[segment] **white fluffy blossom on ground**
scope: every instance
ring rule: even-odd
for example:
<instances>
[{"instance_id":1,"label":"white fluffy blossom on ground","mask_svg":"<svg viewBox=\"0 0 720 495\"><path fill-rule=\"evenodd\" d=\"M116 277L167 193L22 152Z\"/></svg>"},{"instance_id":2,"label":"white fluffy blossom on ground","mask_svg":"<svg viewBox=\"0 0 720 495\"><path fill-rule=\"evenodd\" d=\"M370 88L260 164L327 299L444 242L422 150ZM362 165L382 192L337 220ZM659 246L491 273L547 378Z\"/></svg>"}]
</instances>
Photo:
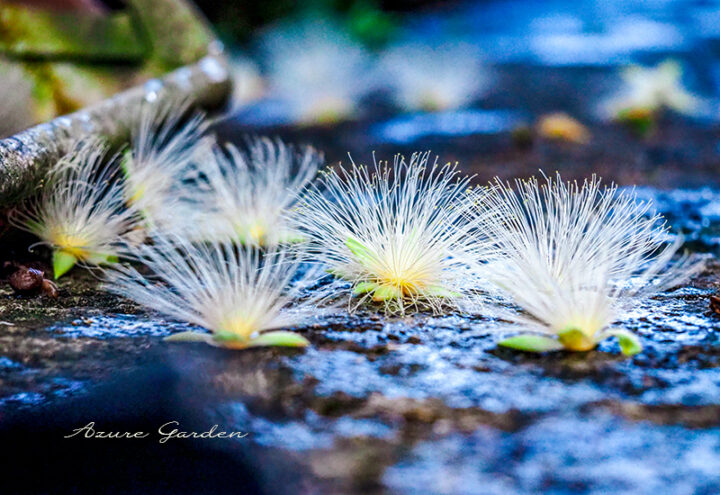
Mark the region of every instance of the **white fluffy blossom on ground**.
<instances>
[{"instance_id":1,"label":"white fluffy blossom on ground","mask_svg":"<svg viewBox=\"0 0 720 495\"><path fill-rule=\"evenodd\" d=\"M670 109L685 114L691 114L697 110L701 103L699 98L687 91L682 84L682 67L676 61L666 61L654 67L630 66L622 72L623 84L617 94L604 103L605 113L612 118L625 119L640 116L644 113L653 113L663 109Z\"/></svg>"},{"instance_id":2,"label":"white fluffy blossom on ground","mask_svg":"<svg viewBox=\"0 0 720 495\"><path fill-rule=\"evenodd\" d=\"M288 105L294 120L303 123L318 123L335 122L351 118L356 114L359 99L367 93L371 86L368 78L370 66L369 56L362 46L351 39L340 29L329 21L307 20L299 23L281 25L268 32L261 40L267 72L270 95Z\"/></svg>"},{"instance_id":3,"label":"white fluffy blossom on ground","mask_svg":"<svg viewBox=\"0 0 720 495\"><path fill-rule=\"evenodd\" d=\"M495 285L518 310L502 313L505 318L513 321L528 333L502 341L501 345L531 351L566 349L576 351L591 350L599 341L617 335L624 353L633 354L642 348L632 332L616 326L627 311L648 296L677 284L701 268L701 264L683 258L671 266L670 262L678 249L680 241L665 247L666 227L660 215L650 215L650 204L638 201L630 190L619 192L615 186L603 187L596 177L581 184L562 181L559 175L540 184L535 178L525 181L516 181L515 188L498 181L495 189L479 206L486 216L484 229L496 246L493 259L480 267L483 277Z\"/></svg>"},{"instance_id":4,"label":"white fluffy blossom on ground","mask_svg":"<svg viewBox=\"0 0 720 495\"><path fill-rule=\"evenodd\" d=\"M202 163L200 171L207 186L196 193L204 205L199 220L207 238L225 239L247 245L268 246L299 241L300 236L289 223L288 215L300 192L316 175L322 156L309 146L299 149L285 145L282 141L265 138L249 138L246 149L242 151L233 145L215 146L211 155Z\"/></svg>"},{"instance_id":5,"label":"white fluffy blossom on ground","mask_svg":"<svg viewBox=\"0 0 720 495\"><path fill-rule=\"evenodd\" d=\"M488 89L490 79L479 55L474 47L464 44L442 45L437 46L418 43L408 43L389 48L381 57L381 64L385 83L389 86L398 105L406 111L433 111L454 110L468 106Z\"/></svg>"},{"instance_id":6,"label":"white fluffy blossom on ground","mask_svg":"<svg viewBox=\"0 0 720 495\"><path fill-rule=\"evenodd\" d=\"M300 335L283 329L304 324L309 318L324 313L317 303L325 296L323 290L315 290L311 296L304 290L324 274L315 269L306 270L296 255L290 254L286 251L272 249L262 252L254 248L239 247L230 242L215 242L195 243L182 236L155 233L151 238L152 243L128 248L130 256L147 268L151 274L141 273L131 265L115 265L107 271L108 290L171 317L203 327L212 333L194 331L179 333L167 339L175 341L200 341L219 346L236 349L260 346L306 346L309 342Z\"/></svg>"},{"instance_id":7,"label":"white fluffy blossom on ground","mask_svg":"<svg viewBox=\"0 0 720 495\"><path fill-rule=\"evenodd\" d=\"M295 219L308 242L303 246L310 258L322 264L333 274L350 282L353 294L358 298L356 307L365 302L379 302L386 313L399 314L425 309L439 312L448 307L464 310L476 310L480 297L477 290L480 285L470 268L476 258L482 258L485 243L471 233L466 214L476 196L469 193L469 178L460 175L455 166L449 164L441 166L426 153L414 153L408 162L398 154L392 164L382 162L371 168L353 163L349 169L330 170L321 173L319 184L307 189L298 206Z\"/></svg>"},{"instance_id":8,"label":"white fluffy blossom on ground","mask_svg":"<svg viewBox=\"0 0 720 495\"><path fill-rule=\"evenodd\" d=\"M211 156L211 145L213 140L205 135L208 123L198 114L185 119L189 111L188 104L171 100L163 103L145 103L141 108L137 121L131 129L131 148L123 155L122 168L124 175L124 192L127 203L142 214L148 229L181 230L191 226L198 206L192 203L193 190L187 181L194 174L194 161Z\"/></svg>"},{"instance_id":9,"label":"white fluffy blossom on ground","mask_svg":"<svg viewBox=\"0 0 720 495\"><path fill-rule=\"evenodd\" d=\"M10 217L13 224L38 236L42 242L53 249L54 278L60 277L77 263L91 266L115 262L124 236L130 233L137 226L137 214L126 207L122 188L115 179L116 168L103 162L107 159L107 147L95 138L77 144L71 152L60 160L50 171L38 196L13 212Z\"/></svg>"}]
</instances>

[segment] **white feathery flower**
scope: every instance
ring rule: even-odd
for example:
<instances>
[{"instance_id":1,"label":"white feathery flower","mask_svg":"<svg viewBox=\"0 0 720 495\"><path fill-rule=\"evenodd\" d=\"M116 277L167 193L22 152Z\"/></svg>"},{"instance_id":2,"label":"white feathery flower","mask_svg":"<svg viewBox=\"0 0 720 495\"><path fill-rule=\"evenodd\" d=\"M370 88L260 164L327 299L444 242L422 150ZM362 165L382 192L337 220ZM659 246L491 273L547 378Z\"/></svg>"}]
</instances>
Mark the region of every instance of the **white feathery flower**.
<instances>
[{"instance_id":1,"label":"white feathery flower","mask_svg":"<svg viewBox=\"0 0 720 495\"><path fill-rule=\"evenodd\" d=\"M627 119L632 118L642 118L643 112L650 114L666 108L685 114L691 114L699 107L700 101L696 96L688 92L682 85L682 68L676 61L666 61L654 67L631 66L622 73L624 84L618 95L605 102L605 110L611 118Z\"/></svg>"},{"instance_id":2,"label":"white feathery flower","mask_svg":"<svg viewBox=\"0 0 720 495\"><path fill-rule=\"evenodd\" d=\"M208 124L201 115L195 115L185 122L183 118L189 111L188 103L171 101L143 104L137 121L131 131L132 148L124 154L122 165L124 176L124 192L127 203L143 215L149 228L179 229L190 223L188 217L193 216L194 206L188 200L186 192L189 188L183 183L193 172L193 161L201 154L209 155L212 139L205 136Z\"/></svg>"},{"instance_id":3,"label":"white feathery flower","mask_svg":"<svg viewBox=\"0 0 720 495\"><path fill-rule=\"evenodd\" d=\"M0 138L9 136L28 127L33 124L32 105L32 84L21 68L0 60L0 89L2 96L0 103Z\"/></svg>"},{"instance_id":4,"label":"white feathery flower","mask_svg":"<svg viewBox=\"0 0 720 495\"><path fill-rule=\"evenodd\" d=\"M341 121L353 117L356 112L358 100L368 92L370 85L366 76L369 72L369 57L365 50L330 22L311 20L288 25L282 25L267 33L261 41L265 57L271 96L278 98L290 106L294 119L303 123L324 123Z\"/></svg>"},{"instance_id":5,"label":"white feathery flower","mask_svg":"<svg viewBox=\"0 0 720 495\"><path fill-rule=\"evenodd\" d=\"M404 314L409 310L429 309L436 313L447 307L472 311L480 300L476 289L479 285L473 278L469 268L475 259L483 256L484 243L470 233L470 225L465 215L474 198L468 191L469 178L460 176L455 165L438 166L437 159L429 164L429 152L412 154L409 163L400 155L396 156L393 164L375 162L374 174L365 166L352 164L352 168L322 172L319 186L313 185L304 193L296 212L295 219L308 242L302 248L314 259L325 265L331 273L351 282L353 294L360 297L357 306L370 300L381 303L388 314Z\"/></svg>"},{"instance_id":6,"label":"white feathery flower","mask_svg":"<svg viewBox=\"0 0 720 495\"><path fill-rule=\"evenodd\" d=\"M468 106L486 91L489 85L489 77L476 50L470 45L460 44L435 46L417 43L408 43L391 48L382 55L381 64L387 81L399 106L408 111L437 111L454 110Z\"/></svg>"},{"instance_id":7,"label":"white feathery flower","mask_svg":"<svg viewBox=\"0 0 720 495\"><path fill-rule=\"evenodd\" d=\"M116 265L107 271L108 289L113 292L171 317L203 327L213 333L185 332L169 337L170 341L201 341L214 345L237 349L264 345L304 346L309 343L304 337L282 329L303 324L311 317L323 313L316 305L324 295L322 289L305 298L305 289L323 275L316 269L305 270L298 257L281 250L271 249L263 253L254 248L238 247L231 243L217 242L195 243L182 236L155 233L151 238L153 243L129 248L131 257L142 263L153 273L149 276L142 274L130 265Z\"/></svg>"},{"instance_id":8,"label":"white feathery flower","mask_svg":"<svg viewBox=\"0 0 720 495\"><path fill-rule=\"evenodd\" d=\"M116 167L103 163L107 158L107 146L96 139L78 143L73 151L58 161L49 173L44 185L37 198L26 203L22 209L13 211L10 218L13 224L38 236L42 242L53 249L53 265L55 278L59 278L77 263L85 265L97 265L116 262L123 238L135 228L137 220L136 212L126 208L122 188L115 179Z\"/></svg>"},{"instance_id":9,"label":"white feathery flower","mask_svg":"<svg viewBox=\"0 0 720 495\"><path fill-rule=\"evenodd\" d=\"M268 246L299 241L301 236L289 225L287 216L297 199L297 195L315 176L323 157L309 146L298 151L279 140L274 141L268 138L250 138L245 152L230 144L223 147L215 146L211 158L202 164L200 171L208 187L198 192L205 204L199 221L202 225L200 234L205 233L205 238L235 241L245 245Z\"/></svg>"},{"instance_id":10,"label":"white feathery flower","mask_svg":"<svg viewBox=\"0 0 720 495\"><path fill-rule=\"evenodd\" d=\"M618 192L616 186L601 187L601 181L594 176L580 185L575 182L564 183L559 176L540 185L536 179L517 181L515 190L498 180L496 189L479 206L488 221L483 221L483 228L496 245L492 260L479 267L485 279L496 285L521 312L507 312L504 316L532 333L506 339L501 345L529 351L562 350L585 351L594 348L598 342L612 336L617 336L624 353L633 355L642 348L632 332L613 326L627 310L648 296L677 284L700 269L702 265L683 258L672 267L668 266L681 241L663 248L667 230L661 216L648 214L651 204L636 200L634 193L628 191Z\"/></svg>"}]
</instances>

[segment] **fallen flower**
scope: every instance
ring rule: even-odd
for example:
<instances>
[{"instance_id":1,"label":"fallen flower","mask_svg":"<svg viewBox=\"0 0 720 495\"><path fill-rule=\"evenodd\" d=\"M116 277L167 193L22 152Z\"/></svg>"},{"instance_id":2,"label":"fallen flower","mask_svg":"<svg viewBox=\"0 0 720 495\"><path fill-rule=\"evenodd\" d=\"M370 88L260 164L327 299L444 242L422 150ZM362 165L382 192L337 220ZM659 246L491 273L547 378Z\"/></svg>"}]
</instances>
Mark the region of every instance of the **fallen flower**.
<instances>
[{"instance_id":1,"label":"fallen flower","mask_svg":"<svg viewBox=\"0 0 720 495\"><path fill-rule=\"evenodd\" d=\"M478 196L469 194L469 177L460 176L456 166L428 163L430 154L414 153L409 161L397 154L393 164L375 162L373 173L365 166L352 164L350 169L331 170L321 173L319 185L312 185L303 195L295 215L298 228L308 240L301 246L311 259L326 267L330 273L351 282L353 295L359 298L358 305L367 302L381 303L385 313L404 314L411 308L415 311L425 307L438 314L444 306L469 310L478 304L476 288L481 285L474 280L470 265L482 255L485 244L476 236L470 235L471 226L465 214Z\"/></svg>"},{"instance_id":2,"label":"fallen flower","mask_svg":"<svg viewBox=\"0 0 720 495\"><path fill-rule=\"evenodd\" d=\"M616 186L601 187L601 181L595 177L582 183L563 182L559 175L554 179L548 178L541 186L535 178L525 181L516 181L514 189L498 180L496 189L478 207L494 211L493 215L485 215L485 227L496 246L493 259L477 268L521 311L499 310L503 317L520 325L529 332L501 341L500 345L526 351L540 352L554 350L587 351L606 338L616 336L624 354L631 355L642 350L638 338L628 330L614 326L628 310L649 296L675 285L700 270L703 264L684 257L668 267L682 240L663 248L667 230L661 216L648 214L651 204L637 201L631 191L618 192Z\"/></svg>"},{"instance_id":3,"label":"fallen flower","mask_svg":"<svg viewBox=\"0 0 720 495\"><path fill-rule=\"evenodd\" d=\"M701 105L701 99L687 91L682 84L682 67L678 62L667 60L654 67L631 66L622 73L623 85L620 89L618 94L603 103L603 112L611 118L626 124L639 135L644 136L653 130L659 112L668 109L687 115L693 114Z\"/></svg>"},{"instance_id":4,"label":"fallen flower","mask_svg":"<svg viewBox=\"0 0 720 495\"><path fill-rule=\"evenodd\" d=\"M122 187L114 180L115 170L111 164L104 164L108 147L96 138L76 143L73 150L59 161L48 174L45 184L38 197L25 203L21 208L11 211L10 220L13 225L37 235L42 243L53 248L53 272L56 279L63 275L77 263L90 266L117 262L120 242L136 225L138 215L132 210L125 208Z\"/></svg>"},{"instance_id":5,"label":"fallen flower","mask_svg":"<svg viewBox=\"0 0 720 495\"><path fill-rule=\"evenodd\" d=\"M203 162L200 171L208 186L196 191L197 203L204 205L197 219L202 225L195 230L206 232L204 238L223 240L264 247L300 241L301 235L289 224L288 213L295 203L300 192L316 175L322 156L309 146L299 149L285 145L282 141L265 138L248 139L247 149L242 151L229 143L226 147L215 146L210 154Z\"/></svg>"},{"instance_id":6,"label":"fallen flower","mask_svg":"<svg viewBox=\"0 0 720 495\"><path fill-rule=\"evenodd\" d=\"M195 331L185 332L168 337L167 341L197 341L228 348L239 349L260 346L281 346L302 347L308 345L308 341L300 335L282 329L303 324L308 319L323 312L317 305L326 295L320 290L304 298L304 286L324 275L316 269L305 270L298 258L282 250L269 249L265 252L224 242L194 243L183 237L174 235L154 234L149 245L128 246L128 255L148 268L152 275L146 275L129 265L116 265L107 270L108 290L172 317L203 327L212 333Z\"/></svg>"},{"instance_id":7,"label":"fallen flower","mask_svg":"<svg viewBox=\"0 0 720 495\"><path fill-rule=\"evenodd\" d=\"M481 60L474 47L468 45L458 44L434 46L417 43L409 43L392 47L382 54L381 65L388 84L398 105L406 111L436 111L455 110L467 106L486 91L489 84L487 69L482 65Z\"/></svg>"}]
</instances>

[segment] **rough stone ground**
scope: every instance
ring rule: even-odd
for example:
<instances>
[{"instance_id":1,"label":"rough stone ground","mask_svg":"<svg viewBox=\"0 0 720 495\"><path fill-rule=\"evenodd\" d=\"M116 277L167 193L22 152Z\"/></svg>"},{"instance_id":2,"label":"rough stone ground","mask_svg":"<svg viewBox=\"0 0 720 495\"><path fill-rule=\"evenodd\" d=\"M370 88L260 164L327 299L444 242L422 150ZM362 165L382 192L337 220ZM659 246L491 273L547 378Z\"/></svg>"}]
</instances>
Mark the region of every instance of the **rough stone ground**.
<instances>
[{"instance_id":1,"label":"rough stone ground","mask_svg":"<svg viewBox=\"0 0 720 495\"><path fill-rule=\"evenodd\" d=\"M590 353L534 356L495 348L507 325L494 320L453 315L390 319L369 311L351 316L342 312L299 329L314 345L305 351L266 349L234 353L197 344L166 344L161 337L187 328L104 293L92 275L77 271L60 281L60 299L19 298L4 284L0 299L0 407L1 463L9 493L68 493L93 488L99 493L329 493L486 494L543 493L711 494L720 492L720 318L709 309L709 298L720 286L719 240L720 205L717 151L719 129L670 119L656 136L643 143L612 126L593 127L594 141L586 147L538 141L527 151L513 147L509 133L426 141L446 160L457 160L480 180L559 169L566 178L582 177L592 170L625 184L697 189L641 189L688 239L688 247L708 256L708 270L686 285L648 301L619 323L639 334L646 349L630 360L621 356L616 343L609 341ZM103 430L151 431L174 419L187 431L204 431L216 423L224 430L249 432L247 438L228 440L175 440L159 446L156 436L149 441L65 439L61 436L93 420ZM332 129L271 129L273 133L325 149L330 163L349 150L369 158L369 150L411 150L413 146L362 141L373 124L359 123ZM219 131L234 138L246 129L229 122Z\"/></svg>"}]
</instances>

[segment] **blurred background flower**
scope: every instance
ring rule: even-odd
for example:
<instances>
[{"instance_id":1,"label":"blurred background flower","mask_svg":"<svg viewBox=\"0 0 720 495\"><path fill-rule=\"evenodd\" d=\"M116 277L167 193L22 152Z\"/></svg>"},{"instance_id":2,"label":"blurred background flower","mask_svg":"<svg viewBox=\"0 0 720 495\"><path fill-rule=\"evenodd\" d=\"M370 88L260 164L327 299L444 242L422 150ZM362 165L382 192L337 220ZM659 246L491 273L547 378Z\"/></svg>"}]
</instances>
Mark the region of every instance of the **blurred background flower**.
<instances>
[{"instance_id":1,"label":"blurred background flower","mask_svg":"<svg viewBox=\"0 0 720 495\"><path fill-rule=\"evenodd\" d=\"M690 145L684 130L697 125L711 133L720 122L720 1L663 0L643 1L595 0L524 2L517 0L473 0L450 2L419 0L334 0L245 2L196 0L197 6L226 47L234 84L228 119L229 137L242 133L274 134L286 140L305 142L324 150L329 163L343 159L348 151L410 152L419 146L446 149L470 159L460 160L475 170L484 152L500 149L534 151L519 160L537 167L558 162L546 144L576 143L575 149L587 154L587 170L601 171L606 161L665 162L686 152L665 148ZM97 101L127 87L193 61L207 48L208 30L187 28L187 14L195 8L185 0L36 0L32 2L9 1L0 6L0 55L23 68L32 103L12 106L23 96L0 102L5 111L19 115L12 131ZM718 157L717 143L692 152L703 167ZM654 143L663 147L659 156L628 156L636 151L651 153ZM99 41L90 34L100 27L113 35ZM507 167L482 163L489 173L505 173ZM634 180L629 171L610 178L628 182ZM643 139L649 148L632 148Z\"/></svg>"},{"instance_id":2,"label":"blurred background flower","mask_svg":"<svg viewBox=\"0 0 720 495\"><path fill-rule=\"evenodd\" d=\"M236 83L232 103L242 122L252 125L335 123L345 120L378 120L398 112L481 110L510 110L524 114L526 122L548 112L562 111L574 117L600 120L623 109L655 106L716 122L720 26L720 3L676 0L656 1L581 0L577 1L523 2L516 0L445 2L414 0L337 0L242 2L198 0L197 4L229 48ZM89 104L161 68L188 62L178 53L175 61L167 59L171 49L150 56L138 29L149 26L160 32L173 30L152 25L153 13L143 0L35 0L28 2L11 1L1 8L0 50L6 57L23 59L35 88L35 121ZM114 35L92 46L83 25L111 27ZM74 41L55 17L70 12L78 19ZM124 74L112 79L98 66L110 63ZM489 127L475 124L469 129L459 129L459 134L487 133ZM52 28L46 33L30 32L29 26L37 27L39 19ZM142 69L128 72L126 64L145 59ZM513 127L508 123L489 126L491 133ZM441 120L425 121L443 133ZM70 58L74 71L55 60Z\"/></svg>"}]
</instances>

